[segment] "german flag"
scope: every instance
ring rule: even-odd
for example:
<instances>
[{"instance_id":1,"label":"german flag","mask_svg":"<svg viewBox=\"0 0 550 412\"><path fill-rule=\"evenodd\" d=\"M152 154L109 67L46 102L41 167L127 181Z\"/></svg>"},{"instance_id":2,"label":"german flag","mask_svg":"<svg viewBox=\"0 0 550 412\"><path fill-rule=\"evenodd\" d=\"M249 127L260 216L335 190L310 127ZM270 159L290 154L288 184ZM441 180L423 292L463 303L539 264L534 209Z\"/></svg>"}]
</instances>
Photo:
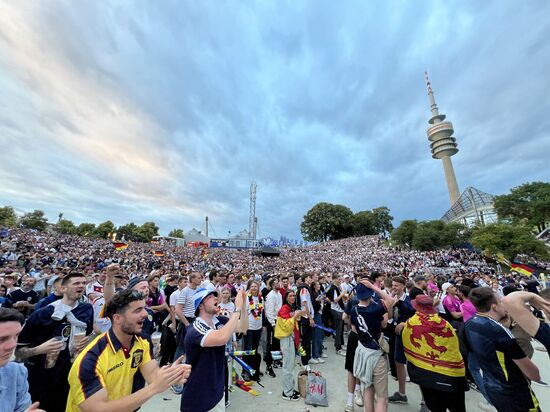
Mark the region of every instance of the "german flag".
<instances>
[{"instance_id":1,"label":"german flag","mask_svg":"<svg viewBox=\"0 0 550 412\"><path fill-rule=\"evenodd\" d=\"M164 252L162 251L154 251L154 255L158 257L162 257L164 256Z\"/></svg>"},{"instance_id":2,"label":"german flag","mask_svg":"<svg viewBox=\"0 0 550 412\"><path fill-rule=\"evenodd\" d=\"M531 268L530 266L513 262L511 265L511 271L514 271L520 274L527 276L531 276L535 273L535 269Z\"/></svg>"},{"instance_id":3,"label":"german flag","mask_svg":"<svg viewBox=\"0 0 550 412\"><path fill-rule=\"evenodd\" d=\"M118 242L114 242L113 245L115 249L115 250L120 251L124 250L128 248L128 244L126 243Z\"/></svg>"}]
</instances>

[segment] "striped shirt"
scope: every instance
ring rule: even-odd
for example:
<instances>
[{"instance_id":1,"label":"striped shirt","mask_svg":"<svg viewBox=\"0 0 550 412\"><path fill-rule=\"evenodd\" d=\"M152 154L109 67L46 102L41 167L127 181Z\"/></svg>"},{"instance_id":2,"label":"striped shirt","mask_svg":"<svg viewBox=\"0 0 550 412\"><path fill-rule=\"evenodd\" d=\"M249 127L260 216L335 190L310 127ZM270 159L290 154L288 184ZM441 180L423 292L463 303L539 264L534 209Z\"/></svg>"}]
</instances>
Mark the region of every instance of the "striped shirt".
<instances>
[{"instance_id":1,"label":"striped shirt","mask_svg":"<svg viewBox=\"0 0 550 412\"><path fill-rule=\"evenodd\" d=\"M183 313L185 317L190 318L195 318L195 310L193 296L197 290L191 288L187 285L180 293L178 297L177 303L183 305Z\"/></svg>"}]
</instances>

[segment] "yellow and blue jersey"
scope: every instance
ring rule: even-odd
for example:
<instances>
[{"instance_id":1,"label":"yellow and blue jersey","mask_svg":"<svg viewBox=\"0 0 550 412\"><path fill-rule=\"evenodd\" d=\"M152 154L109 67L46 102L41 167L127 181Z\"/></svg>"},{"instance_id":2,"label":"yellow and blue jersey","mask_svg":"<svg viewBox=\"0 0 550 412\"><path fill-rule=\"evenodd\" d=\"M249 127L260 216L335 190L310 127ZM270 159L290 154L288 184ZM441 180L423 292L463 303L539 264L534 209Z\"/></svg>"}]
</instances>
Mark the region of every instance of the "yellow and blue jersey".
<instances>
[{"instance_id":1,"label":"yellow and blue jersey","mask_svg":"<svg viewBox=\"0 0 550 412\"><path fill-rule=\"evenodd\" d=\"M69 373L70 390L67 405L66 412L80 412L78 405L102 389L107 389L109 400L117 400L129 395L133 392L134 378L140 367L153 359L152 347L148 340L135 335L130 349L124 348L111 329L109 331L99 336L85 348L75 361Z\"/></svg>"}]
</instances>

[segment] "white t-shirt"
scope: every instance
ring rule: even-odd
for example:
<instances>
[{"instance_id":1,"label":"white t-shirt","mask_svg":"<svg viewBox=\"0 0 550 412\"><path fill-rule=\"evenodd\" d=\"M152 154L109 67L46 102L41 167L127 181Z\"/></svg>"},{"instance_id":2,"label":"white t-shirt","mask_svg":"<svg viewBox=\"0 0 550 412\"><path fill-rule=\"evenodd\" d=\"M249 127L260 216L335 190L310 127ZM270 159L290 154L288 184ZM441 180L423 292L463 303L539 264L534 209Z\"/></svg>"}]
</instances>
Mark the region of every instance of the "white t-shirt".
<instances>
[{"instance_id":1,"label":"white t-shirt","mask_svg":"<svg viewBox=\"0 0 550 412\"><path fill-rule=\"evenodd\" d=\"M169 305L175 307L177 303L179 295L183 289L182 290L178 289L170 294Z\"/></svg>"},{"instance_id":2,"label":"white t-shirt","mask_svg":"<svg viewBox=\"0 0 550 412\"><path fill-rule=\"evenodd\" d=\"M94 300L93 304L94 316L94 323L98 329L102 332L106 332L110 329L111 325L111 320L107 317L101 317L101 313L103 308L105 304L105 301L103 297L101 297Z\"/></svg>"},{"instance_id":3,"label":"white t-shirt","mask_svg":"<svg viewBox=\"0 0 550 412\"><path fill-rule=\"evenodd\" d=\"M228 303L219 303L218 305L220 309L219 316L224 316L229 318L231 315L235 310L235 305L233 302L229 301Z\"/></svg>"},{"instance_id":4,"label":"white t-shirt","mask_svg":"<svg viewBox=\"0 0 550 412\"><path fill-rule=\"evenodd\" d=\"M96 280L96 281L89 283L86 287L86 296L89 296L89 294L94 293L99 293L102 297L103 295L103 285Z\"/></svg>"},{"instance_id":5,"label":"white t-shirt","mask_svg":"<svg viewBox=\"0 0 550 412\"><path fill-rule=\"evenodd\" d=\"M312 306L311 296L307 288L302 288L300 291L300 299L302 309L306 303L310 314L313 316L314 312L313 305ZM303 317L308 319L308 316L304 313Z\"/></svg>"},{"instance_id":6,"label":"white t-shirt","mask_svg":"<svg viewBox=\"0 0 550 412\"><path fill-rule=\"evenodd\" d=\"M263 322L262 323L263 318L263 314L261 311L258 318L254 316L250 307L250 297L247 296L245 303L246 304L249 317L249 330L258 330L262 328ZM259 296L252 296L252 298L255 310L259 310Z\"/></svg>"}]
</instances>

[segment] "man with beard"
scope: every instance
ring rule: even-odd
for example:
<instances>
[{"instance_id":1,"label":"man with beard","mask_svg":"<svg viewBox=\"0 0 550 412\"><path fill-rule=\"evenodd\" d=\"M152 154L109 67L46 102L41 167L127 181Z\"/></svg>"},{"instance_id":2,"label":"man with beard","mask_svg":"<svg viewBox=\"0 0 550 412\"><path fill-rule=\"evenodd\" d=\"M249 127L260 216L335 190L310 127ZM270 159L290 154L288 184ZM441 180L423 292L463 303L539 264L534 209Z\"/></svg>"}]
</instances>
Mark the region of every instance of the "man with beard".
<instances>
[{"instance_id":1,"label":"man with beard","mask_svg":"<svg viewBox=\"0 0 550 412\"><path fill-rule=\"evenodd\" d=\"M79 302L85 290L86 280L83 274L78 272L72 272L62 279L61 287L63 292L63 298L52 303L32 314L27 321L19 337L16 355L20 361L24 360L29 373L29 391L33 400L40 402L41 407L49 412L64 412L69 389L67 379L71 365L71 358L82 350L88 343L87 339L82 339L81 336L91 334L93 329L93 307L88 303Z\"/></svg>"},{"instance_id":2,"label":"man with beard","mask_svg":"<svg viewBox=\"0 0 550 412\"><path fill-rule=\"evenodd\" d=\"M216 290L199 289L194 295L194 303L196 319L188 329L185 340L186 363L192 366L191 373L182 393L180 410L193 412L220 411L225 411L224 382L226 378L225 369L227 365L225 359L225 347L235 332L245 332L248 328L248 315L242 313L244 307L246 294L243 290L239 291L235 301L235 310L229 318L216 316L218 312L218 294Z\"/></svg>"},{"instance_id":3,"label":"man with beard","mask_svg":"<svg viewBox=\"0 0 550 412\"><path fill-rule=\"evenodd\" d=\"M160 368L154 360L152 346L148 340L141 337L142 328L148 315L145 309L145 296L134 290L128 289L117 294L107 303L106 314L111 320L112 326L109 331L101 335L78 356L69 374L70 390L66 412L125 411L136 410L152 397L167 390L172 384L185 383L191 369L189 365L181 364L181 358L169 367L165 366ZM134 380L138 369L145 378L149 385L134 392Z\"/></svg>"}]
</instances>

